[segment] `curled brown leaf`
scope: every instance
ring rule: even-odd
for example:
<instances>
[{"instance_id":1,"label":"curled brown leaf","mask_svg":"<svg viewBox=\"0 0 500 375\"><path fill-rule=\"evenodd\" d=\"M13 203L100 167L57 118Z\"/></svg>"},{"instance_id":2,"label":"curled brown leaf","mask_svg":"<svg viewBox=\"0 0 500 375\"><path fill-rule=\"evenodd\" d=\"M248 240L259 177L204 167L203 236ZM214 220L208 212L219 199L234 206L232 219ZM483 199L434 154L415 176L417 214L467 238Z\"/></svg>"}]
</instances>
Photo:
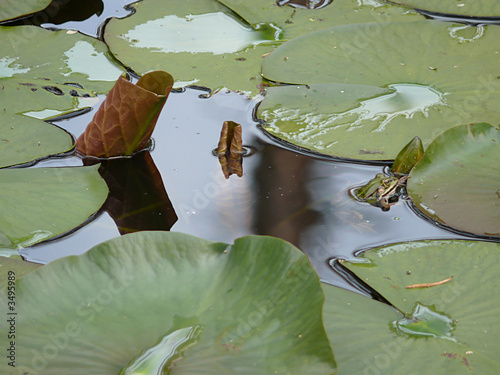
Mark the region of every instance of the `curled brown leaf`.
<instances>
[{"instance_id":1,"label":"curled brown leaf","mask_svg":"<svg viewBox=\"0 0 500 375\"><path fill-rule=\"evenodd\" d=\"M173 86L173 79L170 74L162 71L154 71L143 75L135 85L121 76L109 93L82 135L77 139L76 146L78 152L83 155L104 158L119 156L127 156L146 147L153 131L162 108Z\"/></svg>"}]
</instances>

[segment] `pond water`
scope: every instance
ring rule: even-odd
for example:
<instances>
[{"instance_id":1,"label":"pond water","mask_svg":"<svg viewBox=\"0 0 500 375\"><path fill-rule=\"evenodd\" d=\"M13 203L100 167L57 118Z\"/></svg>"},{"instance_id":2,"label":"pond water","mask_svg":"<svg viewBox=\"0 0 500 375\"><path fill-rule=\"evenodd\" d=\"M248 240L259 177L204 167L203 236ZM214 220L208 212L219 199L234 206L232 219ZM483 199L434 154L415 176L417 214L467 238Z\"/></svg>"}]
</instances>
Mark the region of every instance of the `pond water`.
<instances>
[{"instance_id":1,"label":"pond water","mask_svg":"<svg viewBox=\"0 0 500 375\"><path fill-rule=\"evenodd\" d=\"M295 150L265 135L252 115L257 102L237 93L222 92L207 98L206 91L188 88L184 92L171 94L163 110L153 134L154 144L151 156L161 176L166 193L161 199L172 208L159 211L158 204L151 204L146 225L151 229L168 229L174 219L173 211L178 218L170 229L216 241L233 242L235 238L250 234L269 235L287 240L305 252L323 281L335 285L351 288L329 263L335 257L350 259L356 251L379 245L420 239L465 238L434 225L413 212L408 202L401 201L385 212L378 208L355 200L349 194L350 188L365 183L384 169L384 165L371 165L339 161L319 157ZM109 213L103 210L93 221L69 236L21 250L21 254L29 260L44 263L63 256L83 253L100 242L120 235L119 228ZM225 120L235 121L243 126L243 144L251 151L243 160L243 176L225 179L217 157L212 152L217 146L222 125ZM95 107L91 112L55 123L77 136L83 131L95 112ZM132 192L137 196L151 194L152 182L137 186L133 178L127 178L128 170L135 167L131 163L120 172L131 186L121 186L119 195L130 196L122 191ZM76 157L42 161L35 166L82 165L82 160ZM124 201L123 206L136 203ZM136 173L141 173L143 167L139 166Z\"/></svg>"},{"instance_id":2,"label":"pond water","mask_svg":"<svg viewBox=\"0 0 500 375\"><path fill-rule=\"evenodd\" d=\"M234 92L220 92L208 98L206 89L188 88L183 91L171 93L159 119L153 135L154 143L151 153L144 152L131 159L108 163L100 170L110 186L111 195L103 209L84 226L64 237L21 250L21 254L29 261L45 263L63 256L82 254L93 246L106 240L134 230L169 230L183 232L216 241L233 242L235 238L252 234L276 236L290 242L304 251L324 282L350 289L358 288L347 282L346 277L336 272L333 260L337 258L351 259L357 251L380 245L423 239L446 239L469 238L439 227L417 215L404 198L387 212L351 198L349 190L368 181L388 166L343 161L312 154L276 140L265 133L253 114L259 101ZM243 126L243 144L249 151L243 160L243 176L225 178L218 160L213 151L217 146L223 121L235 121ZM387 115L387 107L397 105L401 114L407 116L442 102L441 94L424 87L418 89L398 86L393 98L365 103L365 116ZM97 35L105 17L127 15L123 7L131 1L108 0L92 2L94 7L85 20L48 20L32 17L45 27L78 29L90 35ZM74 118L53 122L78 137L89 123L97 108ZM83 165L81 158L67 157L42 161L34 167ZM424 108L413 105L414 94L425 99Z\"/></svg>"}]
</instances>

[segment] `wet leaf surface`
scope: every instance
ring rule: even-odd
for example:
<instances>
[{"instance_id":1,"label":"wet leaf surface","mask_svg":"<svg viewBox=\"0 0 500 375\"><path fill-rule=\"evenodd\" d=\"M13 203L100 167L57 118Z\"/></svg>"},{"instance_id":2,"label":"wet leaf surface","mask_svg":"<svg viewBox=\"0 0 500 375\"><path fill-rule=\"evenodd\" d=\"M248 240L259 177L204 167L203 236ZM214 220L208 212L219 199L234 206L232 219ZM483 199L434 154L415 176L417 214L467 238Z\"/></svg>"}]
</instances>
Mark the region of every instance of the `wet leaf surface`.
<instances>
[{"instance_id":1,"label":"wet leaf surface","mask_svg":"<svg viewBox=\"0 0 500 375\"><path fill-rule=\"evenodd\" d=\"M409 139L419 135L425 147L442 131L459 124L482 121L497 123L500 116L497 104L500 100L500 82L495 65L500 47L500 29L493 26L475 28L434 21L417 21L408 23L366 24L339 26L297 38L282 45L263 61L263 76L272 81L309 85L327 82L349 84L359 84L395 90L392 94L374 97L369 92L351 104L354 109L338 112L323 108L316 110L313 115L305 118L295 114L291 105L290 115L274 125L272 132L288 141L318 152L339 157L368 160L393 160ZM368 147L371 152L360 156L359 150ZM306 98L306 103L313 102L314 98ZM285 101L283 111L290 107Z\"/></svg>"}]
</instances>

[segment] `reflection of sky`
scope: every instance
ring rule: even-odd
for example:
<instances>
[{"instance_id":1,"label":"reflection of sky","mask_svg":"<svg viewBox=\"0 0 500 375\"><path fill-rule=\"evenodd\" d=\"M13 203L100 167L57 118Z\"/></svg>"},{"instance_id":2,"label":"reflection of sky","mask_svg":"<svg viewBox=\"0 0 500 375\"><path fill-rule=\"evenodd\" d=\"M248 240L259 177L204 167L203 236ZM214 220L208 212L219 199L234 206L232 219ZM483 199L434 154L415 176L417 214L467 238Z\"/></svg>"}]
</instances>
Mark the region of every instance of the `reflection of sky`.
<instances>
[{"instance_id":1,"label":"reflection of sky","mask_svg":"<svg viewBox=\"0 0 500 375\"><path fill-rule=\"evenodd\" d=\"M187 89L183 94L171 93L154 132L155 148L152 154L178 218L171 230L188 233L211 240L232 243L236 237L253 234L261 234L278 236L295 244L307 254L323 281L345 286L344 282L328 265L328 260L334 256L352 258L353 252L373 246L411 240L431 238L458 238L454 234L440 229L416 216L405 203L398 203L386 212L350 198L347 191L351 187L365 183L382 170L382 167L336 162L310 157L279 147L259 131L251 118L253 102L238 94L219 93L209 98L199 98L200 90ZM82 253L102 240L117 236L118 231L106 213L102 218L85 227L66 239L21 251L28 258L45 262L62 255L68 255L68 248L75 254ZM222 125L228 119L243 125L243 144L253 146L256 153L243 159L243 179L233 175L226 181L216 156L211 154L218 142ZM68 129L83 129L93 112L71 121L58 123ZM48 162L40 162L39 166L49 165L79 162L71 158ZM52 250L65 248L64 253Z\"/></svg>"}]
</instances>

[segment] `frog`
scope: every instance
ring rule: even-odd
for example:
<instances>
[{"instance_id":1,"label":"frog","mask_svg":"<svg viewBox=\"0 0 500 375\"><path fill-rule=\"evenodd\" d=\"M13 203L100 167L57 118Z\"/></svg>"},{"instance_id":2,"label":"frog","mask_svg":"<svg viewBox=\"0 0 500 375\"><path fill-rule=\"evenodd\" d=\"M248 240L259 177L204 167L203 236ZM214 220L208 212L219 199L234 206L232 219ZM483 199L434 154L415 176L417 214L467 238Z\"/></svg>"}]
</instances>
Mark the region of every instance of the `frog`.
<instances>
[{"instance_id":1,"label":"frog","mask_svg":"<svg viewBox=\"0 0 500 375\"><path fill-rule=\"evenodd\" d=\"M402 149L396 157L392 166L387 174L383 173L379 173L365 185L353 189L353 194L357 200L368 203L374 206L379 207L384 211L388 211L392 205L398 202L399 198L408 179L410 172L416 164L422 157L424 153L423 144L417 135Z\"/></svg>"},{"instance_id":2,"label":"frog","mask_svg":"<svg viewBox=\"0 0 500 375\"><path fill-rule=\"evenodd\" d=\"M365 185L354 189L354 194L358 200L369 203L374 206L379 207L384 211L388 211L393 204L397 203L401 194L402 187L408 178L407 175L401 177L389 176L383 173L379 173Z\"/></svg>"}]
</instances>

